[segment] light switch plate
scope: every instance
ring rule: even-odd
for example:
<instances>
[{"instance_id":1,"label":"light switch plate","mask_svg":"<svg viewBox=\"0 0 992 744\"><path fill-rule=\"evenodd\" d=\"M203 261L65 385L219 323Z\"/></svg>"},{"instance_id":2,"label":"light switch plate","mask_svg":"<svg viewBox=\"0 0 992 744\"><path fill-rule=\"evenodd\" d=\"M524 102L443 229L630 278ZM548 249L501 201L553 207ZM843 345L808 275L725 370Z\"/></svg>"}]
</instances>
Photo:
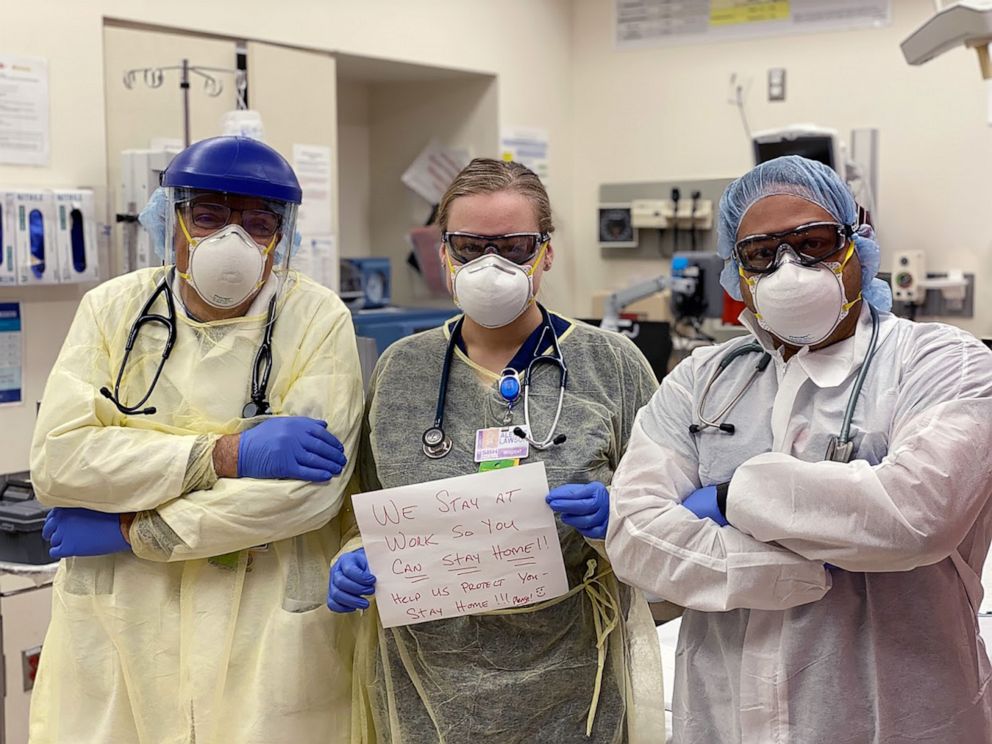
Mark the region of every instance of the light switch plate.
<instances>
[{"instance_id":1,"label":"light switch plate","mask_svg":"<svg viewBox=\"0 0 992 744\"><path fill-rule=\"evenodd\" d=\"M770 68L768 71L768 101L784 101L786 97L786 72L785 68Z\"/></svg>"}]
</instances>

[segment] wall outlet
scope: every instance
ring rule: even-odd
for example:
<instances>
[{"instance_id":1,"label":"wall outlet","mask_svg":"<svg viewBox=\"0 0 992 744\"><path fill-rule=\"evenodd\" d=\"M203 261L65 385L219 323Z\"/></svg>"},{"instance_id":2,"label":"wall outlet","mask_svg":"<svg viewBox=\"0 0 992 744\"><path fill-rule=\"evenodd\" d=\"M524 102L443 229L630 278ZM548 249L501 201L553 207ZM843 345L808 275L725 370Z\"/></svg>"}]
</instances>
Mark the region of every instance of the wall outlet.
<instances>
[{"instance_id":1,"label":"wall outlet","mask_svg":"<svg viewBox=\"0 0 992 744\"><path fill-rule=\"evenodd\" d=\"M907 303L922 303L926 296L926 291L922 284L926 277L925 254L921 251L908 251L899 253L895 257L891 281L891 286L894 300Z\"/></svg>"},{"instance_id":2,"label":"wall outlet","mask_svg":"<svg viewBox=\"0 0 992 744\"><path fill-rule=\"evenodd\" d=\"M784 101L786 98L786 72L785 68L770 68L768 71L768 101Z\"/></svg>"}]
</instances>

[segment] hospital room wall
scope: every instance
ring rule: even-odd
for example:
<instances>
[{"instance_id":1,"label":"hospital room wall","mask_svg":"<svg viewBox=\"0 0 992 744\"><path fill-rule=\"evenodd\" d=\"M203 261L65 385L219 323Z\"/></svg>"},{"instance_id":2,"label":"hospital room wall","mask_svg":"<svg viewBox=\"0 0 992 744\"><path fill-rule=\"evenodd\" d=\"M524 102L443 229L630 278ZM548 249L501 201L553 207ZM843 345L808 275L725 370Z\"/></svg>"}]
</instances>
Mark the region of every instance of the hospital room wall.
<instances>
[{"instance_id":1,"label":"hospital room wall","mask_svg":"<svg viewBox=\"0 0 992 744\"><path fill-rule=\"evenodd\" d=\"M338 96L337 112L339 157L339 183L341 187L339 199L339 211L342 217L339 232L339 248L341 257L363 257L371 255L372 240L371 235L371 180L370 85L360 81L343 81L339 79L337 88Z\"/></svg>"},{"instance_id":2,"label":"hospital room wall","mask_svg":"<svg viewBox=\"0 0 992 744\"><path fill-rule=\"evenodd\" d=\"M541 127L548 130L551 140L551 198L557 209L562 240L567 242L570 230L571 182L571 41L566 31L571 23L571 0L504 0L498 3L464 2L460 0L385 0L375 3L337 2L300 2L277 4L260 0L207 3L190 0L157 3L129 0L36 0L30 3L7 3L0 29L0 51L46 58L50 65L51 164L43 169L0 165L0 184L48 186L79 185L106 187L108 154L104 111L103 18L231 37L496 74L500 125ZM13 289L0 291L0 301L18 300L23 303L25 335L24 406L0 409L0 473L27 467L34 408L77 306L83 287ZM556 267L556 285L568 288L572 280L568 255ZM285 82L307 96L307 80L290 79Z\"/></svg>"},{"instance_id":3,"label":"hospital room wall","mask_svg":"<svg viewBox=\"0 0 992 744\"><path fill-rule=\"evenodd\" d=\"M495 113L498 107L496 86L492 78L480 77L456 81L394 82L374 85L370 99L371 115L371 143L372 205L371 238L375 255L388 256L392 262L393 302L400 306L426 306L449 305L447 298L432 298L423 279L406 262L410 247L404 238L409 228L422 226L430 216L432 206L404 186L398 177L426 144L425 137L433 137L452 146L464 148L476 156L497 157L498 136ZM453 112L451 116L438 115L445 111Z\"/></svg>"},{"instance_id":4,"label":"hospital room wall","mask_svg":"<svg viewBox=\"0 0 992 744\"><path fill-rule=\"evenodd\" d=\"M934 11L931 0L893 0L893 24L882 28L630 51L614 49L613 4L596 0L576 0L573 21L573 85L574 133L574 193L572 233L583 270L577 273L576 297L581 311L593 290L668 271L668 261L604 260L596 241L596 208L600 183L733 177L751 167L751 153L737 109L728 102L730 73L751 82L745 105L753 131L803 122L836 128L847 141L852 127L880 128L879 234L883 253L882 270L889 270L894 251L924 250L930 271L958 268L977 274L976 317L953 322L979 335L992 335L992 227L988 215L992 166L992 130L986 122L986 96L974 52L957 48L919 68L907 65L898 44ZM767 69L780 66L787 70L787 101L767 102Z\"/></svg>"}]
</instances>

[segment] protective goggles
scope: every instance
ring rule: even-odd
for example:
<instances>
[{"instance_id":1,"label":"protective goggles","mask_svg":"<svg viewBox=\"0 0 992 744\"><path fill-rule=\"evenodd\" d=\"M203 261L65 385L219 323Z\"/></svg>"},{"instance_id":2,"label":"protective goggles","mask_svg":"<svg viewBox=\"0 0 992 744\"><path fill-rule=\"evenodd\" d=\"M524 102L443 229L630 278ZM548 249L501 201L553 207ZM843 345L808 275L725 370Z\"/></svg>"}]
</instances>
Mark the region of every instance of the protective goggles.
<instances>
[{"instance_id":1,"label":"protective goggles","mask_svg":"<svg viewBox=\"0 0 992 744\"><path fill-rule=\"evenodd\" d=\"M442 239L448 250L448 254L457 262L464 264L488 254L494 253L518 265L527 263L535 257L542 246L550 240L550 235L546 233L528 232L514 233L498 236L486 236L464 232L446 232L442 234Z\"/></svg>"},{"instance_id":2,"label":"protective goggles","mask_svg":"<svg viewBox=\"0 0 992 744\"><path fill-rule=\"evenodd\" d=\"M790 250L802 266L811 266L824 261L835 255L845 248L852 238L854 230L851 226L830 222L817 222L800 226L791 230L779 233L748 236L736 243L734 249L735 258L746 273L765 274L773 272L780 266L784 250Z\"/></svg>"},{"instance_id":3,"label":"protective goggles","mask_svg":"<svg viewBox=\"0 0 992 744\"><path fill-rule=\"evenodd\" d=\"M239 215L239 225L258 242L267 243L279 232L282 224L282 216L274 211L263 209L247 209L243 210L233 209L223 203L205 200L195 200L182 203L178 206L185 220L191 228L209 233L214 232L230 224L234 214Z\"/></svg>"}]
</instances>

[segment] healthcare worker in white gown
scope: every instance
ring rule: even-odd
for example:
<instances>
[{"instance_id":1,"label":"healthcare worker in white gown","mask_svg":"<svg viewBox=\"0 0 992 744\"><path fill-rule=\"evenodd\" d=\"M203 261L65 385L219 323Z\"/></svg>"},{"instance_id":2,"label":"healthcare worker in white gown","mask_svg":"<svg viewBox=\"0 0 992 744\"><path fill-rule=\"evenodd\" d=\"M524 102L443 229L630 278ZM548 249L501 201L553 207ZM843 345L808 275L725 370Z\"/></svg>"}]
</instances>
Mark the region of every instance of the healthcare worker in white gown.
<instances>
[{"instance_id":1,"label":"healthcare worker in white gown","mask_svg":"<svg viewBox=\"0 0 992 744\"><path fill-rule=\"evenodd\" d=\"M670 374L636 421L627 452L613 478L607 550L619 578L685 607L677 650L673 718L675 744L982 744L992 741L992 672L975 616L982 594L980 576L992 532L992 354L971 335L944 324L912 322L889 315L889 288L874 278L881 259L870 229L857 224L856 202L833 170L803 158L785 157L762 164L729 186L720 204L719 249L725 260L724 287L748 305L741 318L751 337L697 350ZM878 311L877 348L853 407L850 462L825 461L872 343L872 305ZM703 394L719 365L732 351L756 340L760 348L732 359ZM759 369L763 351L771 356L764 370ZM830 449L843 456L843 443Z\"/></svg>"},{"instance_id":2,"label":"healthcare worker in white gown","mask_svg":"<svg viewBox=\"0 0 992 744\"><path fill-rule=\"evenodd\" d=\"M343 744L348 741L352 633L347 618L333 617L324 608L329 561L340 546L339 512L357 444L364 397L351 316L337 296L287 268L301 190L292 168L274 149L252 139L225 136L196 143L174 158L143 218L167 255L166 265L116 277L86 293L47 383L32 446L31 472L39 500L54 507L45 528L55 558L62 558L54 585L53 611L32 701L31 744Z\"/></svg>"}]
</instances>

